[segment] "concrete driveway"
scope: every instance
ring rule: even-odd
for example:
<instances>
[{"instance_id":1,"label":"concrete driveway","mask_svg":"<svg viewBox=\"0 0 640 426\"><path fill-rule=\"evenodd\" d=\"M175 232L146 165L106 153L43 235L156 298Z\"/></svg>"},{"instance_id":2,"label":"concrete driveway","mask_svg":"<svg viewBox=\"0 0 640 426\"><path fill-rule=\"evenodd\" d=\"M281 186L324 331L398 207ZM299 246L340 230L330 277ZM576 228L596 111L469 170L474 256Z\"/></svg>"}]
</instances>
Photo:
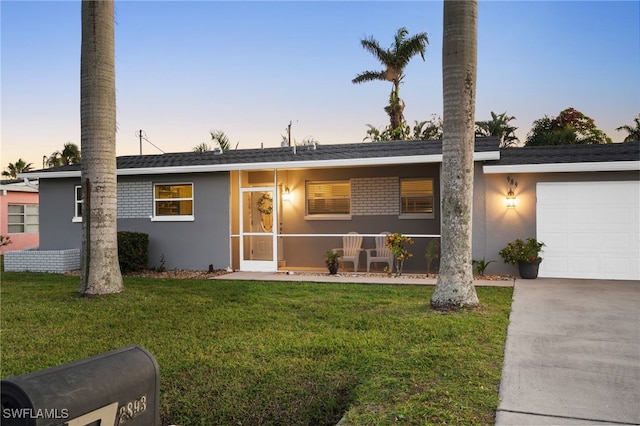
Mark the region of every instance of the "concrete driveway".
<instances>
[{"instance_id":1,"label":"concrete driveway","mask_svg":"<svg viewBox=\"0 0 640 426\"><path fill-rule=\"evenodd\" d=\"M565 425L640 424L640 281L575 280L539 278L535 280L516 280L500 390L500 401L496 418L496 425Z\"/></svg>"}]
</instances>

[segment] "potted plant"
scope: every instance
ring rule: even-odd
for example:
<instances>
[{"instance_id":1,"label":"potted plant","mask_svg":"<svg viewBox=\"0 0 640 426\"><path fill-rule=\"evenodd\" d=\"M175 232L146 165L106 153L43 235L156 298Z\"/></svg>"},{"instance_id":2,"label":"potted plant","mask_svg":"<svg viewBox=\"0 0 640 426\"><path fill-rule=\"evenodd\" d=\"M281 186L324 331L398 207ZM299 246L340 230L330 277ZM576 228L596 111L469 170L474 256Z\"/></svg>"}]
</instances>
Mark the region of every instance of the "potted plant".
<instances>
[{"instance_id":1,"label":"potted plant","mask_svg":"<svg viewBox=\"0 0 640 426\"><path fill-rule=\"evenodd\" d=\"M328 268L329 272L330 275L334 275L337 274L338 269L339 265L339 261L337 260L342 256L337 252L331 251L327 251L325 254L325 262Z\"/></svg>"},{"instance_id":2,"label":"potted plant","mask_svg":"<svg viewBox=\"0 0 640 426\"><path fill-rule=\"evenodd\" d=\"M499 252L505 263L509 263L514 265L518 264L520 276L525 279L532 279L537 278L539 265L542 260L540 255L542 248L545 244L533 238L528 238L527 240L517 239L508 243L506 247Z\"/></svg>"}]
</instances>

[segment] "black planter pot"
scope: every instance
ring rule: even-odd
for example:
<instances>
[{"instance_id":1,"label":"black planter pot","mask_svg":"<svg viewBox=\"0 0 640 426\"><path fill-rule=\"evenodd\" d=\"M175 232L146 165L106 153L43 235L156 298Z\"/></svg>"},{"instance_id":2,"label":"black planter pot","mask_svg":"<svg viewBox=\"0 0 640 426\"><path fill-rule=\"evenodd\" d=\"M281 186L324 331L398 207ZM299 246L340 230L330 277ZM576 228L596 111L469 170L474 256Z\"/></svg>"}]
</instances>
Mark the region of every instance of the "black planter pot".
<instances>
[{"instance_id":1,"label":"black planter pot","mask_svg":"<svg viewBox=\"0 0 640 426\"><path fill-rule=\"evenodd\" d=\"M332 263L332 265L328 265L329 274L332 275L336 275L338 270L339 265L337 264L333 265Z\"/></svg>"},{"instance_id":2,"label":"black planter pot","mask_svg":"<svg viewBox=\"0 0 640 426\"><path fill-rule=\"evenodd\" d=\"M542 259L538 258L537 260L532 262L522 261L518 262L520 276L524 279L533 279L537 278L540 264Z\"/></svg>"}]
</instances>

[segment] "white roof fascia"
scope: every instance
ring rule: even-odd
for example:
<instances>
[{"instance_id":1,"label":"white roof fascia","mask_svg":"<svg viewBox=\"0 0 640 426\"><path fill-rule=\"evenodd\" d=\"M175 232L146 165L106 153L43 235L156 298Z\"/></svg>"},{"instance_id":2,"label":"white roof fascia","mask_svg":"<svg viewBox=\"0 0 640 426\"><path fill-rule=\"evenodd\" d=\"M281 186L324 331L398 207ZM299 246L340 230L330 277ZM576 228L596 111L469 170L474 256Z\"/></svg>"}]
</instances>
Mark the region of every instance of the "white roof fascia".
<instances>
[{"instance_id":1,"label":"white roof fascia","mask_svg":"<svg viewBox=\"0 0 640 426\"><path fill-rule=\"evenodd\" d=\"M182 166L177 166L117 169L117 176L148 175L217 172L237 170L280 169L305 168L320 168L366 166L395 165L429 163L442 163L442 154L424 155L346 159L322 160L315 161L309 160L269 162L260 162L229 164ZM27 174L29 178L36 179L81 177L80 171L62 171L60 172L53 172L37 173L31 172ZM499 160L499 151L491 151L474 153L474 161Z\"/></svg>"},{"instance_id":2,"label":"white roof fascia","mask_svg":"<svg viewBox=\"0 0 640 426\"><path fill-rule=\"evenodd\" d=\"M36 172L30 172L26 173L18 174L18 178L27 178L31 180L35 180L49 178L61 178L80 177L82 172L78 171L72 171L50 172L44 172L40 173Z\"/></svg>"},{"instance_id":3,"label":"white roof fascia","mask_svg":"<svg viewBox=\"0 0 640 426\"><path fill-rule=\"evenodd\" d=\"M118 175L170 174L174 173L190 173L244 170L277 169L347 167L362 166L394 165L428 163L442 163L442 154L432 155L392 157L379 157L352 159L319 160L315 161L306 160L300 161L290 161L212 165L206 165L150 168L122 169L118 170ZM474 161L495 160L499 159L499 151L489 152L474 153Z\"/></svg>"},{"instance_id":4,"label":"white roof fascia","mask_svg":"<svg viewBox=\"0 0 640 426\"><path fill-rule=\"evenodd\" d=\"M525 173L543 173L566 172L592 172L615 171L636 171L640 170L640 161L613 161L609 162L594 162L572 163L527 164L513 165L483 165L483 174Z\"/></svg>"}]
</instances>

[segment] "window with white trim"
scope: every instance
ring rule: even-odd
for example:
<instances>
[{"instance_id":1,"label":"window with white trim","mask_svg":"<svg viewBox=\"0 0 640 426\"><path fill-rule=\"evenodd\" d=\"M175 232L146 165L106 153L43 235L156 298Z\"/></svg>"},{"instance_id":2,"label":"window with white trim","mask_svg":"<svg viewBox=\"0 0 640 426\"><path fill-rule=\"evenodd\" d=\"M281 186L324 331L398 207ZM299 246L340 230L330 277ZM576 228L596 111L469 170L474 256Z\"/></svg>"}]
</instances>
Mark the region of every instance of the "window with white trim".
<instances>
[{"instance_id":1,"label":"window with white trim","mask_svg":"<svg viewBox=\"0 0 640 426\"><path fill-rule=\"evenodd\" d=\"M39 233L39 206L36 204L10 204L7 206L8 220L8 226L7 233Z\"/></svg>"},{"instance_id":2,"label":"window with white trim","mask_svg":"<svg viewBox=\"0 0 640 426\"><path fill-rule=\"evenodd\" d=\"M82 190L80 185L75 186L74 205L74 216L72 221L77 222L82 222L82 211L83 205Z\"/></svg>"},{"instance_id":3,"label":"window with white trim","mask_svg":"<svg viewBox=\"0 0 640 426\"><path fill-rule=\"evenodd\" d=\"M154 220L193 220L193 204L194 200L193 193L193 183L169 184L163 183L161 184L154 184Z\"/></svg>"},{"instance_id":4,"label":"window with white trim","mask_svg":"<svg viewBox=\"0 0 640 426\"><path fill-rule=\"evenodd\" d=\"M434 202L433 181L432 177L427 179L400 179L401 209L401 215L420 216L430 218L434 218Z\"/></svg>"},{"instance_id":5,"label":"window with white trim","mask_svg":"<svg viewBox=\"0 0 640 426\"><path fill-rule=\"evenodd\" d=\"M306 214L309 216L341 216L350 215L351 201L351 187L349 181L310 181L306 183Z\"/></svg>"}]
</instances>

